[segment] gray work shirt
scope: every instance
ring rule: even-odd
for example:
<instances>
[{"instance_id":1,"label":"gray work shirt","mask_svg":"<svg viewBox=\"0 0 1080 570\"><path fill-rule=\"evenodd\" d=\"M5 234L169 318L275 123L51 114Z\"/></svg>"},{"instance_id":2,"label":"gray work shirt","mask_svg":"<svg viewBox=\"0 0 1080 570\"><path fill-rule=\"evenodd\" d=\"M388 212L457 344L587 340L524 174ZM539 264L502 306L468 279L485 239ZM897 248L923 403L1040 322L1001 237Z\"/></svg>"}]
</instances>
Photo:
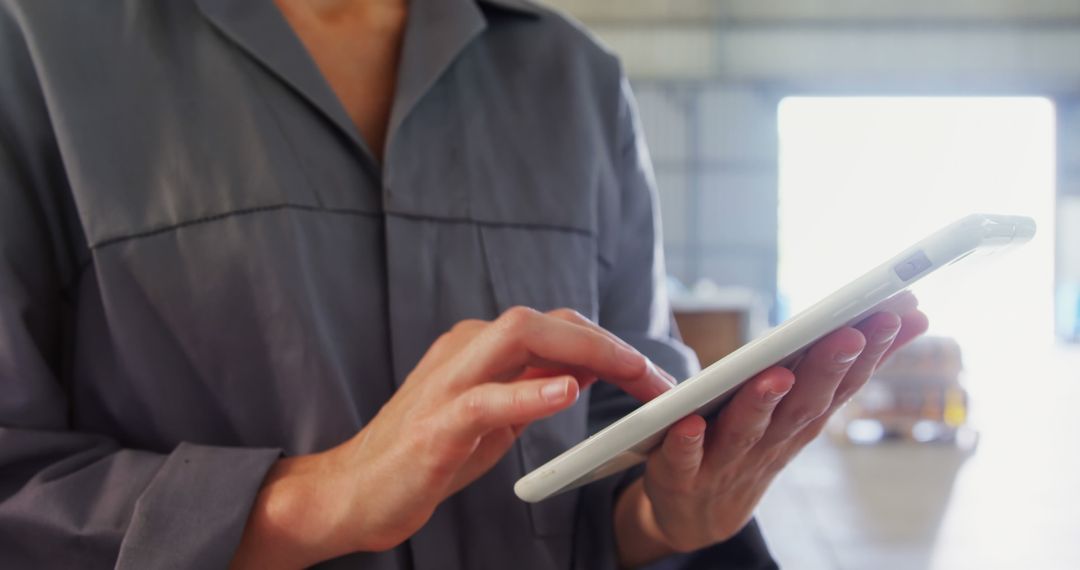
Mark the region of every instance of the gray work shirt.
<instances>
[{"instance_id":1,"label":"gray work shirt","mask_svg":"<svg viewBox=\"0 0 1080 570\"><path fill-rule=\"evenodd\" d=\"M462 318L490 319L511 306L573 307L629 341L677 377L689 375L696 361L674 337L665 298L653 184L634 111L617 61L564 18L520 0L412 0L384 164L377 163L313 62L270 0L1 0L0 5L0 564L9 567L213 568L227 565L266 469L280 456L324 450L352 436L376 414L436 337ZM616 390L600 384L570 410L531 426L492 472L441 505L428 524L400 548L335 560L327 565L369 569L602 568L614 566L610 515L618 477L532 506L513 497L512 482L633 405ZM752 525L739 539L753 545L761 541Z\"/></svg>"}]
</instances>

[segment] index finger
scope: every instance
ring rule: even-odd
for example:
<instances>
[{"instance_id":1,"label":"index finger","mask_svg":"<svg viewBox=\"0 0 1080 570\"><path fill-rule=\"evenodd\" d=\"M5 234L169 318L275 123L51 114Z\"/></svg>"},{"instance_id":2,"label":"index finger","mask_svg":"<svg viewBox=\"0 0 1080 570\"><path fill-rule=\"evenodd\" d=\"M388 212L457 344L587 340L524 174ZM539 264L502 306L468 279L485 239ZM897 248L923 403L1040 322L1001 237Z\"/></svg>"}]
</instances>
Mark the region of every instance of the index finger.
<instances>
[{"instance_id":1,"label":"index finger","mask_svg":"<svg viewBox=\"0 0 1080 570\"><path fill-rule=\"evenodd\" d=\"M622 339L614 333L593 322L578 312L571 309L559 309L548 313L548 315L577 324L581 325L596 331L629 348L634 348L630 344ZM650 364L656 368L656 372L662 376L673 386L678 385L678 380L665 370L654 364L650 361Z\"/></svg>"},{"instance_id":2,"label":"index finger","mask_svg":"<svg viewBox=\"0 0 1080 570\"><path fill-rule=\"evenodd\" d=\"M643 355L634 349L592 329L525 308L514 308L506 312L472 342L464 351L454 375L457 381L468 384L475 384L492 380L504 381L514 378L530 365L545 366L557 365L585 370L621 388L631 395L643 401L652 399L672 386Z\"/></svg>"}]
</instances>

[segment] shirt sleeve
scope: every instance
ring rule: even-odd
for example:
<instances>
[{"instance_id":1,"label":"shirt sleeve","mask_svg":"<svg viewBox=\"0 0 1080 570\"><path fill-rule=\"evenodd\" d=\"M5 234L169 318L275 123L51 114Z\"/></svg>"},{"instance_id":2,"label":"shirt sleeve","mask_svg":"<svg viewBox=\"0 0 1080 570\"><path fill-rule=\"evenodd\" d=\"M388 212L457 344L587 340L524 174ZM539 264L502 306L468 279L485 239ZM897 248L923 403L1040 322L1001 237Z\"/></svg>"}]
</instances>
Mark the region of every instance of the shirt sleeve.
<instances>
[{"instance_id":1,"label":"shirt sleeve","mask_svg":"<svg viewBox=\"0 0 1080 570\"><path fill-rule=\"evenodd\" d=\"M624 77L622 81L618 112L616 171L618 218L609 230L615 240L610 249L613 253L601 275L599 324L625 340L680 381L699 371L699 364L693 352L681 342L674 320L665 286L666 281L657 190L648 151L629 84ZM776 567L754 520L728 541L689 555L675 556L649 566L656 569L697 568L730 569L767 569ZM590 403L590 431L595 432L637 407L638 402L608 383L597 383L592 388ZM615 501L624 488L644 471L639 467L589 487L583 494L586 512L604 512L610 521ZM613 535L609 544L614 548Z\"/></svg>"},{"instance_id":2,"label":"shirt sleeve","mask_svg":"<svg viewBox=\"0 0 1080 570\"><path fill-rule=\"evenodd\" d=\"M628 342L677 379L684 379L700 370L696 355L681 342L674 321L666 288L666 272L663 253L657 191L649 155L629 84L622 80L615 163L616 195L605 207L618 210L618 216L608 229L601 251L610 250L609 260L601 259L599 324ZM594 427L598 428L617 419L637 406L637 402L611 384L605 383L594 386L592 409Z\"/></svg>"},{"instance_id":3,"label":"shirt sleeve","mask_svg":"<svg viewBox=\"0 0 1080 570\"><path fill-rule=\"evenodd\" d=\"M65 363L74 304L65 291L91 259L80 234L49 116L34 70L33 60L8 4L0 5L0 114L0 568L52 567L205 568L226 567L240 538L247 515L267 470L280 455L276 449L231 449L183 443L167 454L125 448L105 435L78 431L71 423L72 406Z\"/></svg>"}]
</instances>

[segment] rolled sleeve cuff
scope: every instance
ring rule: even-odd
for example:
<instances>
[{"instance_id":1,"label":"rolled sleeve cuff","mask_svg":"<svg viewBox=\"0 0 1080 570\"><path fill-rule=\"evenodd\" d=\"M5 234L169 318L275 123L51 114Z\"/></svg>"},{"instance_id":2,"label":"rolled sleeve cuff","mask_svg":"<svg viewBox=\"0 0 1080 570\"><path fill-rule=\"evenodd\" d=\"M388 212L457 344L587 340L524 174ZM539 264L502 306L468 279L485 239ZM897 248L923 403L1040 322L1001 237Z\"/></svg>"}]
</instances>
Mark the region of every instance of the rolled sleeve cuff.
<instances>
[{"instance_id":1,"label":"rolled sleeve cuff","mask_svg":"<svg viewBox=\"0 0 1080 570\"><path fill-rule=\"evenodd\" d=\"M227 567L239 543L251 508L267 472L281 455L279 449L215 447L182 443L169 456L137 501L130 525L121 545L117 568L222 568Z\"/></svg>"}]
</instances>

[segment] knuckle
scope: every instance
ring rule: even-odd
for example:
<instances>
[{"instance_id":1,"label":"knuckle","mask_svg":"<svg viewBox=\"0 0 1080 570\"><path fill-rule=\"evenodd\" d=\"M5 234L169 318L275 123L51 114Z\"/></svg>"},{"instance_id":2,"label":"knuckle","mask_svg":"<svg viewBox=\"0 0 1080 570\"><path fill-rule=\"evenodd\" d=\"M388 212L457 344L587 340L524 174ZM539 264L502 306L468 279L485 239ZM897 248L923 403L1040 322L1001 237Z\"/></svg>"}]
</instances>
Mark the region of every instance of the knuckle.
<instances>
[{"instance_id":1,"label":"knuckle","mask_svg":"<svg viewBox=\"0 0 1080 570\"><path fill-rule=\"evenodd\" d=\"M505 311L499 318L499 324L507 333L514 334L522 334L538 313L534 310L523 306L515 306Z\"/></svg>"},{"instance_id":2,"label":"knuckle","mask_svg":"<svg viewBox=\"0 0 1080 570\"><path fill-rule=\"evenodd\" d=\"M783 446L774 446L764 450L758 460L757 464L762 468L764 472L771 475L779 472L782 468L786 466L789 459L790 454L786 453L786 448Z\"/></svg>"},{"instance_id":3,"label":"knuckle","mask_svg":"<svg viewBox=\"0 0 1080 570\"><path fill-rule=\"evenodd\" d=\"M480 328L485 324L484 321L476 319L466 319L458 322L452 327L448 334L467 334Z\"/></svg>"},{"instance_id":4,"label":"knuckle","mask_svg":"<svg viewBox=\"0 0 1080 570\"><path fill-rule=\"evenodd\" d=\"M446 472L450 471L456 457L457 435L453 430L447 430L444 422L439 422L428 419L418 422L413 436L407 436L406 441L411 440L410 448L418 451L417 455L422 458L422 473L426 473L435 479L442 477Z\"/></svg>"},{"instance_id":5,"label":"knuckle","mask_svg":"<svg viewBox=\"0 0 1080 570\"><path fill-rule=\"evenodd\" d=\"M482 423L487 414L487 407L486 400L480 392L474 390L463 395L459 413L464 424L471 427L474 427Z\"/></svg>"},{"instance_id":6,"label":"knuckle","mask_svg":"<svg viewBox=\"0 0 1080 570\"><path fill-rule=\"evenodd\" d=\"M599 335L587 335L586 342L591 346L591 350L597 354L601 354L612 363L619 362L622 349L620 346L606 338Z\"/></svg>"},{"instance_id":7,"label":"knuckle","mask_svg":"<svg viewBox=\"0 0 1080 570\"><path fill-rule=\"evenodd\" d=\"M793 410L791 414L794 425L798 430L810 424L822 415L825 411L822 407L815 405L804 405Z\"/></svg>"},{"instance_id":8,"label":"knuckle","mask_svg":"<svg viewBox=\"0 0 1080 570\"><path fill-rule=\"evenodd\" d=\"M804 434L801 441L802 445L805 445L820 435L823 431L826 424L824 415L820 418L811 424L804 430Z\"/></svg>"},{"instance_id":9,"label":"knuckle","mask_svg":"<svg viewBox=\"0 0 1080 570\"><path fill-rule=\"evenodd\" d=\"M625 362L623 354L628 352L635 355L639 361L639 365L643 364L647 366L652 365L645 356L633 348L629 348L598 331L592 330L588 330L583 340L590 345L592 351L598 354L604 354L606 358L611 359L612 362L621 363Z\"/></svg>"},{"instance_id":10,"label":"knuckle","mask_svg":"<svg viewBox=\"0 0 1080 570\"><path fill-rule=\"evenodd\" d=\"M403 442L407 448L418 449L425 452L429 450L432 444L432 439L420 434L443 434L445 425L441 420L430 416L417 419L415 425L416 429L411 431L403 437Z\"/></svg>"},{"instance_id":11,"label":"knuckle","mask_svg":"<svg viewBox=\"0 0 1080 570\"><path fill-rule=\"evenodd\" d=\"M726 438L729 445L740 450L747 450L755 446L761 440L763 433L756 430L742 431L729 433Z\"/></svg>"},{"instance_id":12,"label":"knuckle","mask_svg":"<svg viewBox=\"0 0 1080 570\"><path fill-rule=\"evenodd\" d=\"M449 349L453 342L453 328L452 330L442 334L433 342L430 348L430 352L441 353Z\"/></svg>"},{"instance_id":13,"label":"knuckle","mask_svg":"<svg viewBox=\"0 0 1080 570\"><path fill-rule=\"evenodd\" d=\"M564 320L576 322L583 322L588 320L578 311L568 307L563 307L550 311L548 315Z\"/></svg>"},{"instance_id":14,"label":"knuckle","mask_svg":"<svg viewBox=\"0 0 1080 570\"><path fill-rule=\"evenodd\" d=\"M718 485L717 488L724 489L729 489L738 486L740 483L740 472L728 469L730 470L724 470L721 476L717 478Z\"/></svg>"},{"instance_id":15,"label":"knuckle","mask_svg":"<svg viewBox=\"0 0 1080 570\"><path fill-rule=\"evenodd\" d=\"M834 399L834 407L837 408L842 407L850 401L861 386L861 384L858 386L847 387L839 389Z\"/></svg>"},{"instance_id":16,"label":"knuckle","mask_svg":"<svg viewBox=\"0 0 1080 570\"><path fill-rule=\"evenodd\" d=\"M447 448L440 449L434 449L429 452L422 455L423 459L421 474L426 485L435 485L453 477L459 458Z\"/></svg>"}]
</instances>

